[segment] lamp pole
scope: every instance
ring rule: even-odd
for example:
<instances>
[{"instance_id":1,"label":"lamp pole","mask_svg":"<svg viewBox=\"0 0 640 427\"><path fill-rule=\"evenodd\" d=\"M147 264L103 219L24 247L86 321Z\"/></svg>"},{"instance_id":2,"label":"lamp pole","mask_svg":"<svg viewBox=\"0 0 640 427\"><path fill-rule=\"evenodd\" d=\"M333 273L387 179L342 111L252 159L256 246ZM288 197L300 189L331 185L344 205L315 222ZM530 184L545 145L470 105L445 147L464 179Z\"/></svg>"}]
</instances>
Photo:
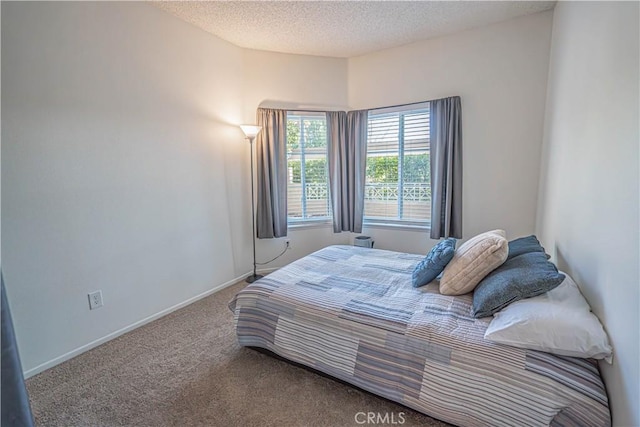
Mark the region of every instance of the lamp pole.
<instances>
[{"instance_id":1,"label":"lamp pole","mask_svg":"<svg viewBox=\"0 0 640 427\"><path fill-rule=\"evenodd\" d=\"M249 138L251 158L251 194L252 216L252 232L253 254L253 275L249 276L246 280L247 283L252 283L264 276L257 275L256 270L256 243L255 210L254 182L254 176L253 141L255 140L255 136Z\"/></svg>"},{"instance_id":2,"label":"lamp pole","mask_svg":"<svg viewBox=\"0 0 640 427\"><path fill-rule=\"evenodd\" d=\"M245 134L246 137L249 141L251 166L250 164L251 172L251 185L252 229L253 259L253 274L247 277L245 281L248 283L252 283L264 276L257 274L256 259L256 241L255 210L254 171L254 166L253 143L257 134L261 130L261 126L246 125L242 125L241 128Z\"/></svg>"}]
</instances>

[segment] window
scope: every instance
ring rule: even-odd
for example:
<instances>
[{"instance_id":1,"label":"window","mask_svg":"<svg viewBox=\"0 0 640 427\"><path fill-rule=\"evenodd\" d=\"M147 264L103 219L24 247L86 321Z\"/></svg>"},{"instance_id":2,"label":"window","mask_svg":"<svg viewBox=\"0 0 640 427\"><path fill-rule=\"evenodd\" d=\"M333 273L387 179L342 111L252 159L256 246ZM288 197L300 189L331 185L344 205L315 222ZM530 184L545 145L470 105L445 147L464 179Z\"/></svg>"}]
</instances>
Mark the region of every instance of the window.
<instances>
[{"instance_id":1,"label":"window","mask_svg":"<svg viewBox=\"0 0 640 427\"><path fill-rule=\"evenodd\" d=\"M430 220L431 204L429 141L429 103L424 103L408 107L373 110L369 112L364 216L367 223L394 223L427 226Z\"/></svg>"},{"instance_id":2,"label":"window","mask_svg":"<svg viewBox=\"0 0 640 427\"><path fill-rule=\"evenodd\" d=\"M327 220L331 217L329 196L327 154L327 132L326 115L322 113L306 113L288 112L287 117L287 157L288 179L287 185L288 209L288 222L315 220Z\"/></svg>"}]
</instances>

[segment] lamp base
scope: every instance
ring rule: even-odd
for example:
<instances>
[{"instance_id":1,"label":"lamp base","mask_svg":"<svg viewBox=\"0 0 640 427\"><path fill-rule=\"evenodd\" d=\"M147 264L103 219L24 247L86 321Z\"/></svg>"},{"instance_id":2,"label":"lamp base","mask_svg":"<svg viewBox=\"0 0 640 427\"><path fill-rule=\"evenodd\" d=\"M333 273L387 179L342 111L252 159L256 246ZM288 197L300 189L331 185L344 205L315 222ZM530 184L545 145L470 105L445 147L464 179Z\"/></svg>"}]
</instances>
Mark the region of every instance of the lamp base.
<instances>
[{"instance_id":1,"label":"lamp base","mask_svg":"<svg viewBox=\"0 0 640 427\"><path fill-rule=\"evenodd\" d=\"M245 279L246 284L247 283L252 283L260 279L265 276L255 274L253 274L249 276Z\"/></svg>"}]
</instances>

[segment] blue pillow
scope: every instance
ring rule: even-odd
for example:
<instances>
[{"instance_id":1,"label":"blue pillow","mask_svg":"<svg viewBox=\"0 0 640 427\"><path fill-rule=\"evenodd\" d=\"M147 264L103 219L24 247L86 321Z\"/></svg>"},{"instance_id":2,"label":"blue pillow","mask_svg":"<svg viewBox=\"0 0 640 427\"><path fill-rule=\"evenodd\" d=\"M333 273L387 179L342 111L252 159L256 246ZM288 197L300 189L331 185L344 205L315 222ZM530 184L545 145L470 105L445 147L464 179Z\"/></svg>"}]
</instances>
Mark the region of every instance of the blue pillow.
<instances>
[{"instance_id":1,"label":"blue pillow","mask_svg":"<svg viewBox=\"0 0 640 427\"><path fill-rule=\"evenodd\" d=\"M473 299L473 313L476 318L480 318L490 316L512 303L519 300L540 295L557 287L564 279L564 275L560 274L554 264L548 261L544 252L529 252L512 258L506 261L482 280L474 290Z\"/></svg>"},{"instance_id":2,"label":"blue pillow","mask_svg":"<svg viewBox=\"0 0 640 427\"><path fill-rule=\"evenodd\" d=\"M530 235L532 236L522 237L508 242L509 250L507 260L526 253L535 252L540 252L545 253L545 251L538 240L535 235Z\"/></svg>"},{"instance_id":3,"label":"blue pillow","mask_svg":"<svg viewBox=\"0 0 640 427\"><path fill-rule=\"evenodd\" d=\"M412 281L413 287L421 287L433 281L444 269L454 256L455 251L456 239L452 238L448 238L435 245L429 253L415 268L412 275Z\"/></svg>"}]
</instances>

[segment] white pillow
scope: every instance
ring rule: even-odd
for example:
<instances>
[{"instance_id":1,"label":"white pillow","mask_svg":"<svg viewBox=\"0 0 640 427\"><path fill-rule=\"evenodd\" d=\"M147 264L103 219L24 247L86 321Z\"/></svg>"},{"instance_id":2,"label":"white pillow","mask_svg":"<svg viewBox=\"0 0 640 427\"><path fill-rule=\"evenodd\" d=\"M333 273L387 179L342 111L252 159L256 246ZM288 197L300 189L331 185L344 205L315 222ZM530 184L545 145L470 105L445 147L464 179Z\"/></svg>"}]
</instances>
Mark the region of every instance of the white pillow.
<instances>
[{"instance_id":1,"label":"white pillow","mask_svg":"<svg viewBox=\"0 0 640 427\"><path fill-rule=\"evenodd\" d=\"M490 341L516 347L542 351L560 355L585 358L606 359L607 363L612 363L612 349L602 325L599 320L590 310L590 306L580 292L578 287L568 274L564 273L566 278L559 286L545 294L515 302L495 314L486 331L484 338Z\"/></svg>"},{"instance_id":2,"label":"white pillow","mask_svg":"<svg viewBox=\"0 0 640 427\"><path fill-rule=\"evenodd\" d=\"M505 262L508 255L508 244L505 231L499 229L483 233L473 237L460 246L455 252L450 262L446 265L439 283L439 290L444 295L461 295L471 292L485 276Z\"/></svg>"}]
</instances>

